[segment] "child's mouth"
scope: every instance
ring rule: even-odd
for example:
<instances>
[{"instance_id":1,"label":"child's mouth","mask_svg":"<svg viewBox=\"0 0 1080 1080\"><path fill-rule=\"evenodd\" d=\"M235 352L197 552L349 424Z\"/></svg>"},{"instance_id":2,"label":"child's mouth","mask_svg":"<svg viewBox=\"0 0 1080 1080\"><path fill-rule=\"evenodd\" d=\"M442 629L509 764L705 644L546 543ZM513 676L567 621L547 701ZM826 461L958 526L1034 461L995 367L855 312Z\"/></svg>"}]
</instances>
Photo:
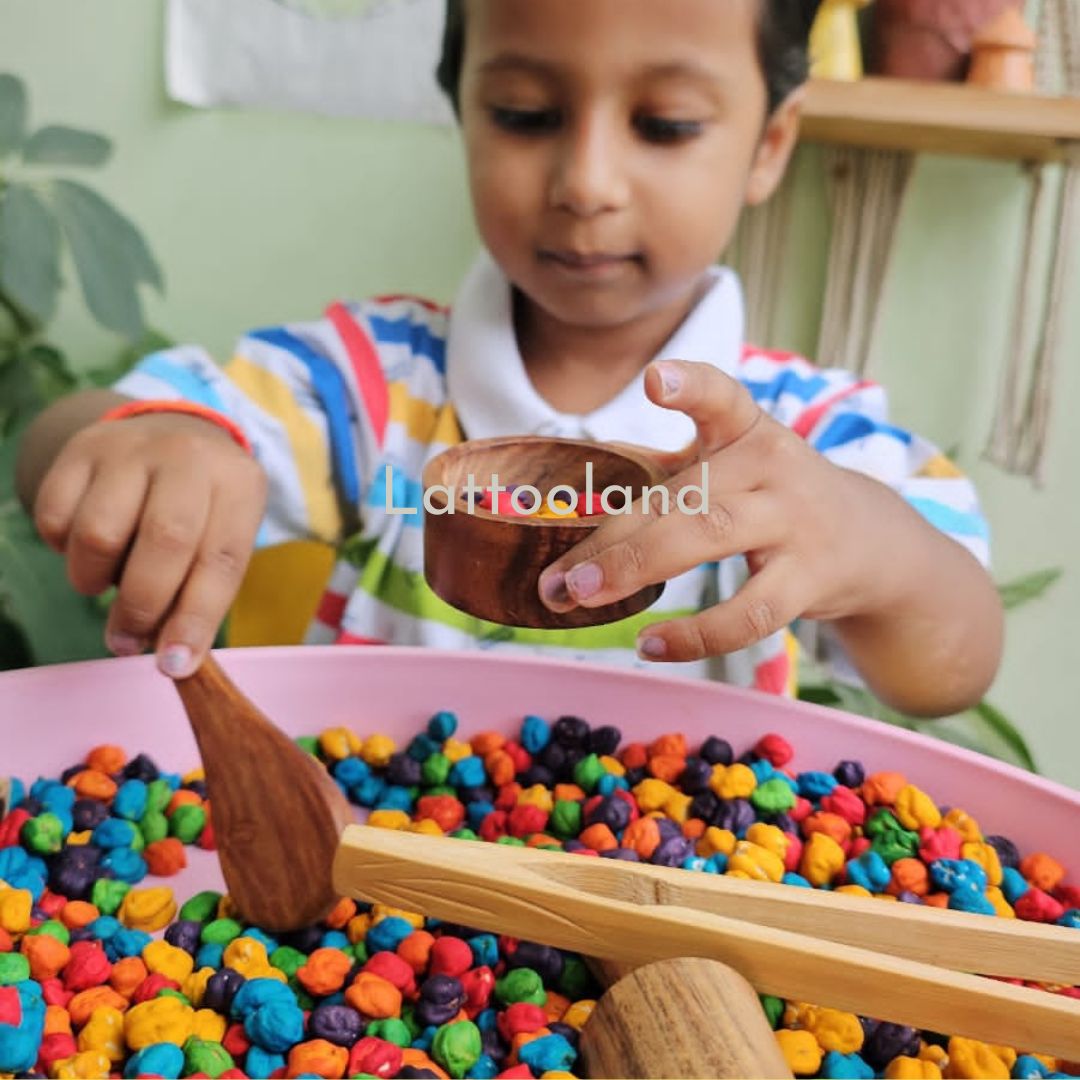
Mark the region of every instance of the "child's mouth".
<instances>
[{"instance_id":1,"label":"child's mouth","mask_svg":"<svg viewBox=\"0 0 1080 1080\"><path fill-rule=\"evenodd\" d=\"M640 262L640 256L636 253L585 252L569 249L541 250L539 254L541 261L552 265L579 278L594 278L605 277L617 274Z\"/></svg>"}]
</instances>

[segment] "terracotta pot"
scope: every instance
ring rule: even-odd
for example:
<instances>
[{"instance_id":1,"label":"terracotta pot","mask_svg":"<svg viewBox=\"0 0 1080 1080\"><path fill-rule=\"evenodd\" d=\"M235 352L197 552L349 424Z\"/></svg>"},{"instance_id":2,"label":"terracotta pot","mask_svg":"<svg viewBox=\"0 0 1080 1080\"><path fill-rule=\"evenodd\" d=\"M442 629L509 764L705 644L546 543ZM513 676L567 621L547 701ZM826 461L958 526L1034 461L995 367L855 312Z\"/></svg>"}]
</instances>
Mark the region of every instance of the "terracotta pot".
<instances>
[{"instance_id":1,"label":"terracotta pot","mask_svg":"<svg viewBox=\"0 0 1080 1080\"><path fill-rule=\"evenodd\" d=\"M1015 0L877 0L874 11L869 70L874 74L900 78L946 81L962 81L966 75L972 41L978 30L1012 4Z\"/></svg>"}]
</instances>

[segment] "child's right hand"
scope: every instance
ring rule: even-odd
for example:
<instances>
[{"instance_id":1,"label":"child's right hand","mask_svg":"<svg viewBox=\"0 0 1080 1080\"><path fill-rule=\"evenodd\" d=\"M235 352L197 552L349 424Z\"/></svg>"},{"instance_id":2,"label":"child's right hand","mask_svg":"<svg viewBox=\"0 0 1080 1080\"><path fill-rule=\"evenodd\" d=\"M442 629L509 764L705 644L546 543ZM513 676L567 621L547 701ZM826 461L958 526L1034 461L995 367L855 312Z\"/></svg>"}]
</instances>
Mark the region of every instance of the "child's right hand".
<instances>
[{"instance_id":1,"label":"child's right hand","mask_svg":"<svg viewBox=\"0 0 1080 1080\"><path fill-rule=\"evenodd\" d=\"M264 511L268 481L261 466L218 427L197 417L162 413L91 424L70 436L42 480L32 507L35 524L46 542L65 557L71 582L79 592L96 596L115 583L119 589L107 621L106 642L116 655L134 655L154 646L161 670L172 677L183 677L195 670L209 648L240 586Z\"/></svg>"}]
</instances>

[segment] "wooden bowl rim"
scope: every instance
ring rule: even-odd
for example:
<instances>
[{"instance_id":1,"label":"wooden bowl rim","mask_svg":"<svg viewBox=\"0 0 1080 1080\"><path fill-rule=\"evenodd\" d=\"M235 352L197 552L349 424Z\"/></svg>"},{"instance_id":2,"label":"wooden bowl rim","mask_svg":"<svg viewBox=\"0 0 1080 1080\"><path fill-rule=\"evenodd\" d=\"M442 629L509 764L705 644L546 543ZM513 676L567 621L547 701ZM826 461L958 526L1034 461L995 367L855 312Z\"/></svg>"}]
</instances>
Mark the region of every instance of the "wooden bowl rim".
<instances>
[{"instance_id":1,"label":"wooden bowl rim","mask_svg":"<svg viewBox=\"0 0 1080 1080\"><path fill-rule=\"evenodd\" d=\"M495 450L511 446L553 444L600 450L639 466L645 471L650 485L664 482L665 478L657 465L644 454L623 446L594 441L553 436L525 435L521 436L501 436L464 441L447 448L424 465L422 482L425 490L429 487L428 480L429 471L437 462L449 460L471 450ZM595 529L599 522L611 516L606 514L581 515L575 518L539 518L535 516L515 516L495 513L475 505L471 510L462 511L467 516L512 527L587 529ZM447 515L429 515L440 518Z\"/></svg>"}]
</instances>

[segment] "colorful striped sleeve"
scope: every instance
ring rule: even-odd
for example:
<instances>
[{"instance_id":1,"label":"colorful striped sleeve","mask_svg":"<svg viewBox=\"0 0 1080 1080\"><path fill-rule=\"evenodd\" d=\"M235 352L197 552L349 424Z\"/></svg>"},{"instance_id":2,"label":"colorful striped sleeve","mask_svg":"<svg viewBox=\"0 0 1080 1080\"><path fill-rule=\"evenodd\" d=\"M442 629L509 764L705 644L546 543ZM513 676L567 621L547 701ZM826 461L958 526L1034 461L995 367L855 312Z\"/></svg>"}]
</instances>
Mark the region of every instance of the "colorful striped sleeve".
<instances>
[{"instance_id":1,"label":"colorful striped sleeve","mask_svg":"<svg viewBox=\"0 0 1080 1080\"><path fill-rule=\"evenodd\" d=\"M227 363L219 367L202 347L180 346L149 355L115 385L118 392L137 398L180 398L197 401L226 414L243 428L269 478L268 506L257 544L265 546L294 539L312 539L336 544L360 503L365 449L371 447L370 423L360 402L349 351L333 318L315 322L259 329L242 336Z\"/></svg>"},{"instance_id":2,"label":"colorful striped sleeve","mask_svg":"<svg viewBox=\"0 0 1080 1080\"><path fill-rule=\"evenodd\" d=\"M801 436L833 463L868 475L893 488L930 523L968 549L985 567L990 565L990 532L973 484L940 450L923 438L890 422L884 388L840 369L818 369L803 358L791 354L755 351L745 354L740 376L762 408Z\"/></svg>"}]
</instances>

